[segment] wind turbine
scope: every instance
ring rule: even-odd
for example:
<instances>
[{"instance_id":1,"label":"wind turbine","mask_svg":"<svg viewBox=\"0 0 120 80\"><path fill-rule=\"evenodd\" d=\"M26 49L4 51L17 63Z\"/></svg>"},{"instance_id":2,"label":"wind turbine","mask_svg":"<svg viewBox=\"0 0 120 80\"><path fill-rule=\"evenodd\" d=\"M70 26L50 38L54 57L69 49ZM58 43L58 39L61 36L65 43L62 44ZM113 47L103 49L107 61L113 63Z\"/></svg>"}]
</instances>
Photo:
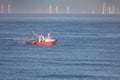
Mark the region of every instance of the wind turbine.
<instances>
[{"instance_id":1,"label":"wind turbine","mask_svg":"<svg viewBox=\"0 0 120 80\"><path fill-rule=\"evenodd\" d=\"M3 14L4 13L3 8L3 3L1 3L1 14Z\"/></svg>"},{"instance_id":2,"label":"wind turbine","mask_svg":"<svg viewBox=\"0 0 120 80\"><path fill-rule=\"evenodd\" d=\"M103 7L102 14L105 14L105 2L103 2Z\"/></svg>"},{"instance_id":3,"label":"wind turbine","mask_svg":"<svg viewBox=\"0 0 120 80\"><path fill-rule=\"evenodd\" d=\"M112 13L115 14L115 8L113 4L113 9Z\"/></svg>"},{"instance_id":4,"label":"wind turbine","mask_svg":"<svg viewBox=\"0 0 120 80\"><path fill-rule=\"evenodd\" d=\"M70 8L71 7L67 6L67 14L70 14Z\"/></svg>"},{"instance_id":5,"label":"wind turbine","mask_svg":"<svg viewBox=\"0 0 120 80\"><path fill-rule=\"evenodd\" d=\"M49 13L52 14L52 6L50 4L49 9Z\"/></svg>"},{"instance_id":6,"label":"wind turbine","mask_svg":"<svg viewBox=\"0 0 120 80\"><path fill-rule=\"evenodd\" d=\"M86 14L86 10L83 10L83 14Z\"/></svg>"},{"instance_id":7,"label":"wind turbine","mask_svg":"<svg viewBox=\"0 0 120 80\"><path fill-rule=\"evenodd\" d=\"M92 10L92 14L95 14L95 10Z\"/></svg>"},{"instance_id":8,"label":"wind turbine","mask_svg":"<svg viewBox=\"0 0 120 80\"><path fill-rule=\"evenodd\" d=\"M109 14L111 14L111 7L109 5Z\"/></svg>"},{"instance_id":9,"label":"wind turbine","mask_svg":"<svg viewBox=\"0 0 120 80\"><path fill-rule=\"evenodd\" d=\"M58 14L58 6L56 6L56 14Z\"/></svg>"},{"instance_id":10,"label":"wind turbine","mask_svg":"<svg viewBox=\"0 0 120 80\"><path fill-rule=\"evenodd\" d=\"M8 14L12 13L11 12L11 6L9 2L8 7Z\"/></svg>"}]
</instances>

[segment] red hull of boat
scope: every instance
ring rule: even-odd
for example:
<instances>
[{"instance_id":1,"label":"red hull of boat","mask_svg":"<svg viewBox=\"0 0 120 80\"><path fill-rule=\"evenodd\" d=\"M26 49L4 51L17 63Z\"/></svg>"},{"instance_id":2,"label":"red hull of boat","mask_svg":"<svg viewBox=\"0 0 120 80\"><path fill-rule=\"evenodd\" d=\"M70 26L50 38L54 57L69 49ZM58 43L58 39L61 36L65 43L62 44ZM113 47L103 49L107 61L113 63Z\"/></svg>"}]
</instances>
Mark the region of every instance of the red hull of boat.
<instances>
[{"instance_id":1,"label":"red hull of boat","mask_svg":"<svg viewBox=\"0 0 120 80\"><path fill-rule=\"evenodd\" d=\"M34 44L38 45L42 45L53 46L55 43L55 41L45 42L34 41Z\"/></svg>"}]
</instances>

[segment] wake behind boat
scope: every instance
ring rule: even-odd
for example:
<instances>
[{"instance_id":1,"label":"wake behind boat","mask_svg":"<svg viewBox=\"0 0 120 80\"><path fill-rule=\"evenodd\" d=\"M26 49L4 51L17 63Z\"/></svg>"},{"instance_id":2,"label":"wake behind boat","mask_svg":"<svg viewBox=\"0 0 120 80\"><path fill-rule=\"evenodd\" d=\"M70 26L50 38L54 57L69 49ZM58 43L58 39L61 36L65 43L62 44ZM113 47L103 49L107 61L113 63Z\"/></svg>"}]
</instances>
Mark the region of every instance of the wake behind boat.
<instances>
[{"instance_id":1,"label":"wake behind boat","mask_svg":"<svg viewBox=\"0 0 120 80\"><path fill-rule=\"evenodd\" d=\"M46 37L41 34L39 35L34 32L32 32L34 35L36 39L35 40L27 41L26 40L25 44L29 44L42 45L53 46L55 43L55 39L51 38L51 33L48 33L48 36Z\"/></svg>"}]
</instances>

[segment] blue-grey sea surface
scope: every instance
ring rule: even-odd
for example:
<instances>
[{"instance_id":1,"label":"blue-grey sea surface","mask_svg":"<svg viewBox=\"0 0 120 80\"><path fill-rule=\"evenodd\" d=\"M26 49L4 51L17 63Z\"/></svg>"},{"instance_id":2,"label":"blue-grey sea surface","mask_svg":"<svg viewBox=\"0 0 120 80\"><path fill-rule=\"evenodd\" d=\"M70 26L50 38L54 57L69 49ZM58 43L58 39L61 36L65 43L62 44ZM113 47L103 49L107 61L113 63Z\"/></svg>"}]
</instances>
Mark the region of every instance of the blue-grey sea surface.
<instances>
[{"instance_id":1,"label":"blue-grey sea surface","mask_svg":"<svg viewBox=\"0 0 120 80\"><path fill-rule=\"evenodd\" d=\"M14 15L0 15L0 80L120 80L120 15L48 15L44 14L40 15L35 14L33 15L27 14L29 15L19 15L21 14L16 15L12 14ZM52 33L52 37L57 40L55 45L53 46L45 46L29 44L29 45L23 44L27 40L34 40L35 38L33 34L32 35L32 31L33 31L39 34L43 34L47 36L47 33L50 32Z\"/></svg>"}]
</instances>

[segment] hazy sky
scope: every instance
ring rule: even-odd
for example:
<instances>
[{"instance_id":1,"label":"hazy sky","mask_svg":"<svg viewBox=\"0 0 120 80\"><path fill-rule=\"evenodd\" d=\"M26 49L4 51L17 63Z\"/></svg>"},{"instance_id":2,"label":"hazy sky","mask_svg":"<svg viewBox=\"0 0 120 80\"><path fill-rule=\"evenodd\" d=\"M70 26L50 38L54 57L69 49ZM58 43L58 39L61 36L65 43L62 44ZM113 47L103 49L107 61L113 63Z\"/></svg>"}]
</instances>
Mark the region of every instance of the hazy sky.
<instances>
[{"instance_id":1,"label":"hazy sky","mask_svg":"<svg viewBox=\"0 0 120 80\"><path fill-rule=\"evenodd\" d=\"M0 5L3 4L3 9L4 13L7 13L8 11L8 5L10 2L11 8L11 12L14 13L49 13L49 7L51 4L52 8L52 13L55 13L56 11L56 6L58 6L58 12L61 13L65 13L67 12L67 8L65 7L69 6L70 10L70 13L75 14L84 13L82 12L88 13L92 13L93 9L95 12L96 13L101 13L103 8L102 5L103 7L103 2L105 2L105 11L107 14L110 6L110 10L112 11L113 9L113 5L115 6L114 9L115 7L115 12L118 13L120 9L120 0L0 0Z\"/></svg>"}]
</instances>

